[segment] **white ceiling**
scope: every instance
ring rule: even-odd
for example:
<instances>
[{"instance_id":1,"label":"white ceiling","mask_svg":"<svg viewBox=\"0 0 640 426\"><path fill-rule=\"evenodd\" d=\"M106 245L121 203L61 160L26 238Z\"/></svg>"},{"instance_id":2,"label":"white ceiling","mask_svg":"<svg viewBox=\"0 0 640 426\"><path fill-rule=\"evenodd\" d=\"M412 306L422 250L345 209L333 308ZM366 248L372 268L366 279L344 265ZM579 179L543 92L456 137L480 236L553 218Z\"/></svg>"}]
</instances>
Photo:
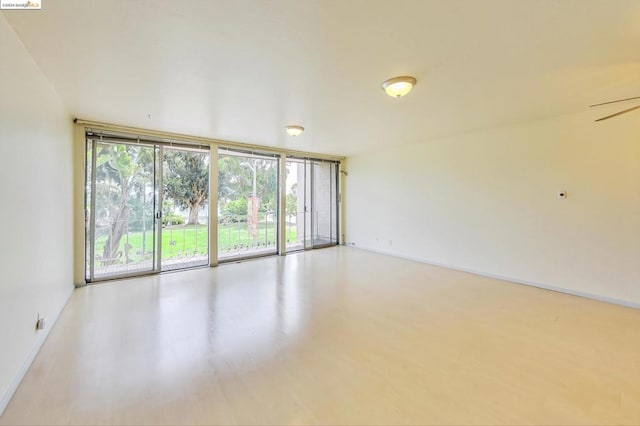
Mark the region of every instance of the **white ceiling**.
<instances>
[{"instance_id":1,"label":"white ceiling","mask_svg":"<svg viewBox=\"0 0 640 426\"><path fill-rule=\"evenodd\" d=\"M43 11L3 11L7 19L75 117L241 142L344 155L388 145L422 142L440 136L585 110L589 103L640 94L640 2L627 0L481 1L409 1L389 0L285 1L43 0ZM419 81L413 92L398 101L385 95L379 86L384 79L399 75L414 75ZM303 135L293 140L282 131L285 124L301 124L307 129Z\"/></svg>"}]
</instances>

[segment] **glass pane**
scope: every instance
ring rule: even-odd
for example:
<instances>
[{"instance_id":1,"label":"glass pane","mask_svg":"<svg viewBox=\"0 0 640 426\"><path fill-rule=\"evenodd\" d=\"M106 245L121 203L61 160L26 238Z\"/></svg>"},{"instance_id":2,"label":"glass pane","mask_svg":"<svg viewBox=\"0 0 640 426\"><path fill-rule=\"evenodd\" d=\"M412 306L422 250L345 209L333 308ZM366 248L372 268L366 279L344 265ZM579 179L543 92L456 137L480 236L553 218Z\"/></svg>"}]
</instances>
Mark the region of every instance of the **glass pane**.
<instances>
[{"instance_id":1,"label":"glass pane","mask_svg":"<svg viewBox=\"0 0 640 426\"><path fill-rule=\"evenodd\" d=\"M287 159L286 168L286 228L285 232L286 238L286 251L293 251L300 250L305 248L305 231L307 230L305 220L306 220L305 213L307 209L305 186L307 182L305 178L306 164L307 160Z\"/></svg>"},{"instance_id":2,"label":"glass pane","mask_svg":"<svg viewBox=\"0 0 640 426\"><path fill-rule=\"evenodd\" d=\"M92 162L93 154L93 141L86 140L86 147L85 188L85 279L88 283L91 279L91 253L90 249L91 235L91 224L90 220L91 216L91 207L92 171L93 166Z\"/></svg>"},{"instance_id":3,"label":"glass pane","mask_svg":"<svg viewBox=\"0 0 640 426\"><path fill-rule=\"evenodd\" d=\"M302 214L304 221L304 244L305 248L309 249L313 247L312 235L313 221L312 216L313 212L312 193L312 162L308 160L305 160L304 165L304 202Z\"/></svg>"},{"instance_id":4,"label":"glass pane","mask_svg":"<svg viewBox=\"0 0 640 426\"><path fill-rule=\"evenodd\" d=\"M154 147L97 142L96 152L95 213L95 232L93 236L93 258L95 279L150 271L154 270L155 236L154 224L155 198Z\"/></svg>"},{"instance_id":5,"label":"glass pane","mask_svg":"<svg viewBox=\"0 0 640 426\"><path fill-rule=\"evenodd\" d=\"M336 163L331 163L331 181L330 185L331 191L330 199L331 203L331 227L330 240L333 245L338 243L338 200L337 169L338 167Z\"/></svg>"},{"instance_id":6,"label":"glass pane","mask_svg":"<svg viewBox=\"0 0 640 426\"><path fill-rule=\"evenodd\" d=\"M218 183L218 260L277 253L277 249L278 203L278 159L262 157L257 155L235 153L221 150L219 154L218 165L219 170Z\"/></svg>"},{"instance_id":7,"label":"glass pane","mask_svg":"<svg viewBox=\"0 0 640 426\"><path fill-rule=\"evenodd\" d=\"M320 246L332 244L335 239L335 192L335 177L331 177L335 171L333 163L312 161L313 179L313 219L312 232L313 246Z\"/></svg>"},{"instance_id":8,"label":"glass pane","mask_svg":"<svg viewBox=\"0 0 640 426\"><path fill-rule=\"evenodd\" d=\"M171 148L163 148L163 183L161 253L161 267L162 271L208 265L209 261L208 256L208 211L209 171L209 153L189 150L182 150Z\"/></svg>"}]
</instances>

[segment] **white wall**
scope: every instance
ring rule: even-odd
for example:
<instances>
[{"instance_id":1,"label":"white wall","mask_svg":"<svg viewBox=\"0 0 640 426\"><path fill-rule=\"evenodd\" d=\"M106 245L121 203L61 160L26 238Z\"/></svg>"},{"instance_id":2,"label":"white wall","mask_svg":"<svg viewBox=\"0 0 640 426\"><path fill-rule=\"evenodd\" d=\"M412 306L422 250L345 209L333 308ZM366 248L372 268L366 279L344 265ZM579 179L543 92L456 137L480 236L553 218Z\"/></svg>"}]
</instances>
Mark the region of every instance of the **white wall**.
<instances>
[{"instance_id":1,"label":"white wall","mask_svg":"<svg viewBox=\"0 0 640 426\"><path fill-rule=\"evenodd\" d=\"M357 155L348 159L345 198L347 242L360 247L531 284L545 286L633 305L640 306L640 111L599 123L593 123L593 111L540 121L477 132L395 149ZM556 194L560 189L568 192L567 200L558 200Z\"/></svg>"},{"instance_id":2,"label":"white wall","mask_svg":"<svg viewBox=\"0 0 640 426\"><path fill-rule=\"evenodd\" d=\"M2 14L0 16L0 263L0 413L4 407L23 373L73 290L72 271L72 121L50 84L40 71ZM38 332L34 331L38 312L48 320L47 330Z\"/></svg>"}]
</instances>

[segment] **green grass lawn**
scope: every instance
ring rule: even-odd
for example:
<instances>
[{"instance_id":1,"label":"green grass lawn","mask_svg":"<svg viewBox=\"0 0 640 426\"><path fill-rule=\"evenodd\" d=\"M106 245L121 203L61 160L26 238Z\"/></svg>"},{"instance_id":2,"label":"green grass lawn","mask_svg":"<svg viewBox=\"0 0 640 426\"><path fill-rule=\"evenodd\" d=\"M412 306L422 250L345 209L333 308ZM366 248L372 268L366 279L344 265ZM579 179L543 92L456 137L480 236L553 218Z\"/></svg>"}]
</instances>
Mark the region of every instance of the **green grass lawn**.
<instances>
[{"instance_id":1,"label":"green grass lawn","mask_svg":"<svg viewBox=\"0 0 640 426\"><path fill-rule=\"evenodd\" d=\"M184 257L198 255L206 255L208 248L208 230L206 225L173 225L162 228L162 258ZM218 228L218 249L220 253L241 248L253 247L253 242L248 231L246 222L239 223L220 224ZM129 257L133 260L140 260L144 257L142 252L143 244L143 235L141 231L127 233L121 238L120 247L122 254L122 263L124 263L125 244L129 243L132 247L129 252ZM258 227L258 247L275 246L277 240L274 223L260 223ZM153 244L153 232L146 231L145 251L149 260L152 256ZM103 235L96 240L96 253L101 255L107 236ZM287 226L287 241L296 241L296 226Z\"/></svg>"}]
</instances>

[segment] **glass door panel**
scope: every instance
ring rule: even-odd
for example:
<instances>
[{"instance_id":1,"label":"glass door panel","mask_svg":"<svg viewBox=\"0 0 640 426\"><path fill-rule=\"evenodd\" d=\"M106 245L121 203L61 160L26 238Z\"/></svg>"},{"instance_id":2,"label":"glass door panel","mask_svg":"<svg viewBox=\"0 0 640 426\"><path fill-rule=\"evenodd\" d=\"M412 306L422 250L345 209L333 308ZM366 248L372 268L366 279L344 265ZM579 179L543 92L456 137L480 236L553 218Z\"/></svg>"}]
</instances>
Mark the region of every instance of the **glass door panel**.
<instances>
[{"instance_id":1,"label":"glass door panel","mask_svg":"<svg viewBox=\"0 0 640 426\"><path fill-rule=\"evenodd\" d=\"M278 207L278 159L271 157L220 149L218 159L218 259L222 261L277 253Z\"/></svg>"},{"instance_id":2,"label":"glass door panel","mask_svg":"<svg viewBox=\"0 0 640 426\"><path fill-rule=\"evenodd\" d=\"M338 220L339 214L339 190L338 192L339 185L338 181L339 173L339 168L338 163L331 163L331 192L332 190L331 199L332 206L331 209L331 232L330 239L332 244L338 244L339 242L338 234L339 230L339 224Z\"/></svg>"},{"instance_id":3,"label":"glass door panel","mask_svg":"<svg viewBox=\"0 0 640 426\"><path fill-rule=\"evenodd\" d=\"M294 159L288 158L286 165L287 176L286 181L286 251L290 252L293 251L306 249L311 247L311 240L309 237L311 228L310 215L310 196L309 161L302 159Z\"/></svg>"},{"instance_id":4,"label":"glass door panel","mask_svg":"<svg viewBox=\"0 0 640 426\"><path fill-rule=\"evenodd\" d=\"M90 165L88 169L91 174L88 208L90 223L89 232L88 277L90 281L121 276L127 276L156 271L156 203L155 150L153 146L137 145L92 141L89 146L87 159Z\"/></svg>"},{"instance_id":5,"label":"glass door panel","mask_svg":"<svg viewBox=\"0 0 640 426\"><path fill-rule=\"evenodd\" d=\"M205 151L179 149L168 147L162 147L162 206L161 269L164 271L208 265L208 203L209 181L209 152Z\"/></svg>"},{"instance_id":6,"label":"glass door panel","mask_svg":"<svg viewBox=\"0 0 640 426\"><path fill-rule=\"evenodd\" d=\"M309 249L313 248L312 232L313 224L313 213L312 190L312 161L308 160L304 160L304 192L303 190L304 199L303 209L304 215L304 248Z\"/></svg>"},{"instance_id":7,"label":"glass door panel","mask_svg":"<svg viewBox=\"0 0 640 426\"><path fill-rule=\"evenodd\" d=\"M337 225L336 220L336 192L335 163L312 161L312 228L311 235L313 247L317 247L331 245L337 243L336 234Z\"/></svg>"},{"instance_id":8,"label":"glass door panel","mask_svg":"<svg viewBox=\"0 0 640 426\"><path fill-rule=\"evenodd\" d=\"M332 162L326 162L315 160L287 158L286 204L287 208L286 231L287 251L291 251L321 247L337 244L337 217L337 164Z\"/></svg>"}]
</instances>

